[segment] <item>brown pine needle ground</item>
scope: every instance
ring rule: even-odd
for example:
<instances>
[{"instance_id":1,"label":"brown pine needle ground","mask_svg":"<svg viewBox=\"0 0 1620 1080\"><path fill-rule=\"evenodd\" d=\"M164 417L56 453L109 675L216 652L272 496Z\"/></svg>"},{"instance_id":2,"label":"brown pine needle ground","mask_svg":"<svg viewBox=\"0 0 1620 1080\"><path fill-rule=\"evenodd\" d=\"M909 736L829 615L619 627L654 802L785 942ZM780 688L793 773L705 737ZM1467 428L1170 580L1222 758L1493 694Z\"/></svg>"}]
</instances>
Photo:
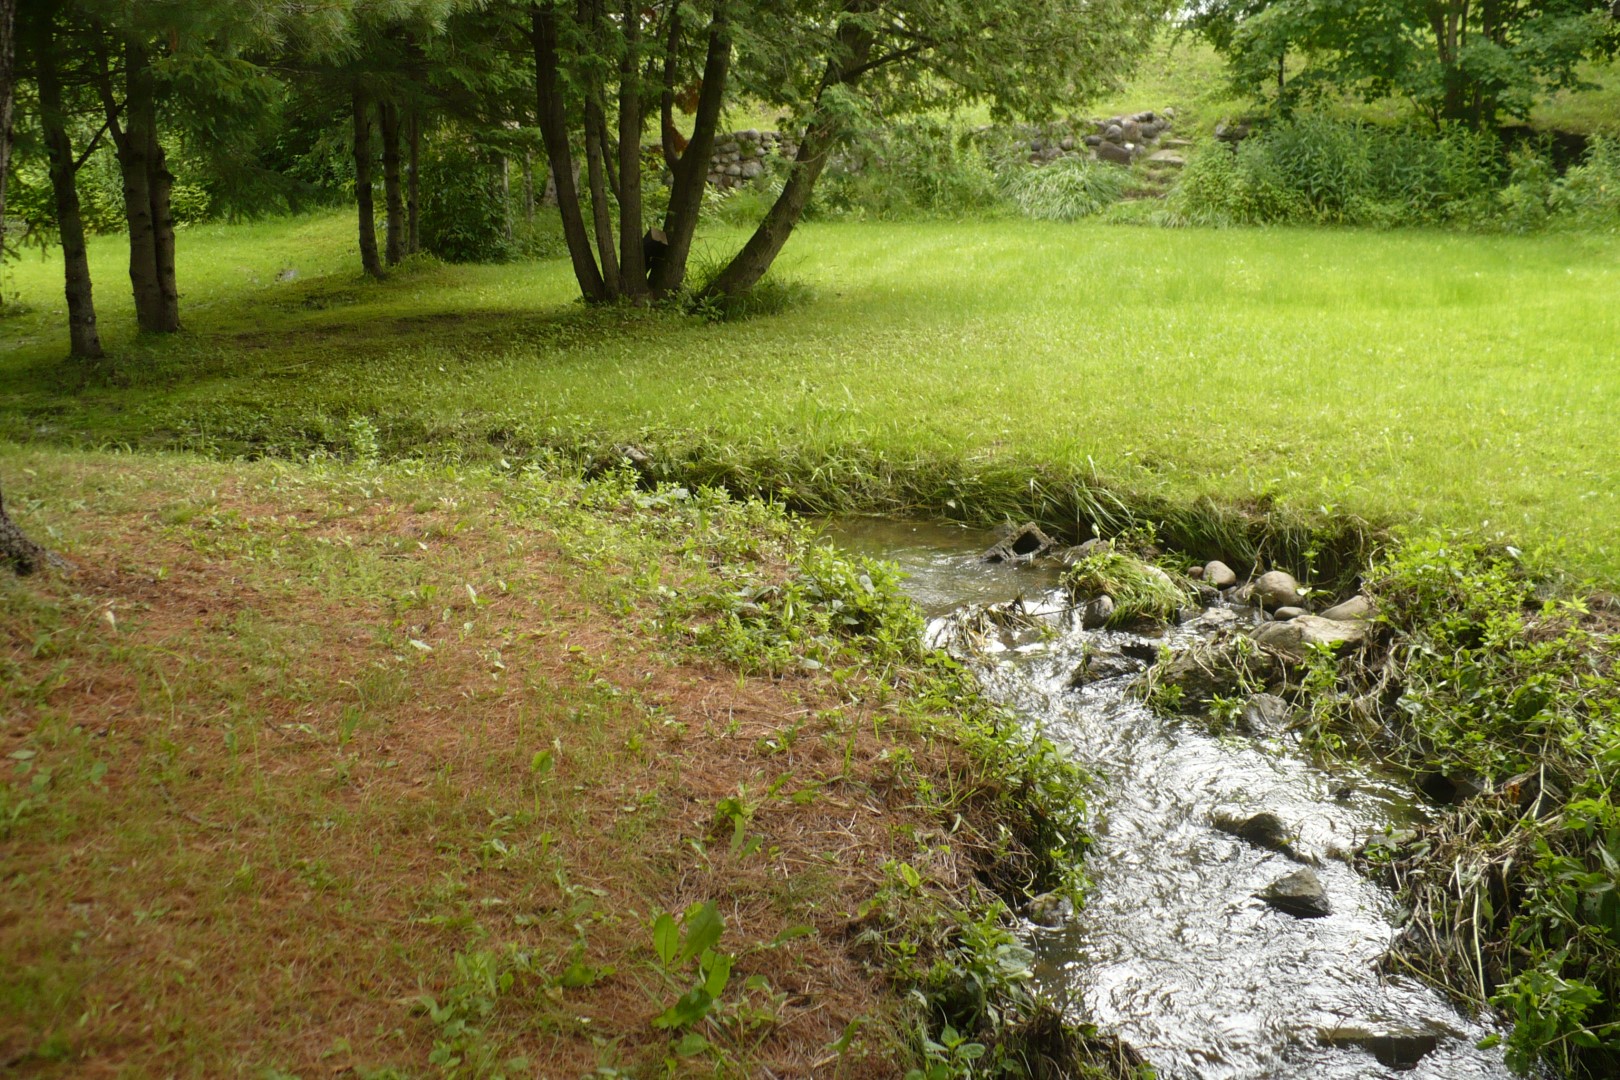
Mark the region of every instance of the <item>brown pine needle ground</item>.
<instances>
[{"instance_id":1,"label":"brown pine needle ground","mask_svg":"<svg viewBox=\"0 0 1620 1080\"><path fill-rule=\"evenodd\" d=\"M491 1072L520 1055L514 1075L574 1078L604 1067L701 1075L895 1076L901 1015L885 981L855 954L848 930L895 860L911 863L938 889L960 893L973 874L936 811L917 805L913 773L948 786L961 752L913 734L875 694L835 686L826 672L748 677L695 655L656 623L658 590L705 573L705 538L654 538L633 503L582 506L578 486L497 476L474 482L442 469L381 470L14 452L0 456L29 527L78 563L78 576L0 580L0 1071L27 1076L407 1076ZM677 1059L672 1034L651 1024L696 977L667 971L652 949L652 919L708 900L716 903L736 965L717 1020L700 1026L712 1048ZM735 796L743 825L716 809Z\"/></svg>"}]
</instances>

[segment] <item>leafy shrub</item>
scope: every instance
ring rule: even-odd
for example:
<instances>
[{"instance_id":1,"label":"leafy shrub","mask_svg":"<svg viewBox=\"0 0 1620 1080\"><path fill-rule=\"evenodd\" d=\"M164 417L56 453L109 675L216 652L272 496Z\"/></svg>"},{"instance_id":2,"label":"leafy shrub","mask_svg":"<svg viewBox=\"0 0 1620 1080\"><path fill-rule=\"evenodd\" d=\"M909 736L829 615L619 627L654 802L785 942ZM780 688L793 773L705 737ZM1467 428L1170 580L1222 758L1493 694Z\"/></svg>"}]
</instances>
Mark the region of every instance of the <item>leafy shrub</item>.
<instances>
[{"instance_id":1,"label":"leafy shrub","mask_svg":"<svg viewBox=\"0 0 1620 1080\"><path fill-rule=\"evenodd\" d=\"M929 215L954 215L997 208L1004 199L995 173L981 148L966 130L935 120L921 120L865 131L838 154L818 184L812 208L825 214L884 219Z\"/></svg>"},{"instance_id":2,"label":"leafy shrub","mask_svg":"<svg viewBox=\"0 0 1620 1080\"><path fill-rule=\"evenodd\" d=\"M1236 150L1214 145L1193 157L1160 220L1173 225L1252 225L1322 223L1386 227L1458 224L1480 229L1530 232L1557 226L1620 229L1620 140L1595 136L1582 162L1559 178L1544 147L1528 143L1507 153L1496 136L1451 127L1437 136L1421 131L1387 129L1317 117L1303 117L1275 125L1244 141Z\"/></svg>"},{"instance_id":3,"label":"leafy shrub","mask_svg":"<svg viewBox=\"0 0 1620 1080\"><path fill-rule=\"evenodd\" d=\"M1011 174L1004 186L1012 202L1024 216L1040 220L1068 221L1096 214L1122 198L1131 176L1125 169L1086 158L1061 158L1045 165L1025 167Z\"/></svg>"},{"instance_id":4,"label":"leafy shrub","mask_svg":"<svg viewBox=\"0 0 1620 1080\"><path fill-rule=\"evenodd\" d=\"M1307 116L1275 125L1243 142L1235 151L1213 146L1193 158L1170 202L1170 220L1178 224L1239 224L1316 223L1392 225L1430 224L1488 218L1495 209L1493 197L1503 181L1502 150L1495 137L1452 128L1438 136Z\"/></svg>"},{"instance_id":5,"label":"leafy shrub","mask_svg":"<svg viewBox=\"0 0 1620 1080\"><path fill-rule=\"evenodd\" d=\"M1553 208L1556 213L1584 227L1612 230L1620 229L1620 139L1607 136L1594 136L1590 142L1586 156L1582 163L1570 169L1554 193Z\"/></svg>"},{"instance_id":6,"label":"leafy shrub","mask_svg":"<svg viewBox=\"0 0 1620 1080\"><path fill-rule=\"evenodd\" d=\"M1516 1023L1507 1043L1509 1065L1526 1072L1540 1060L1571 1077L1615 1076L1620 1064L1620 807L1614 774L1620 753L1620 644L1606 622L1590 618L1581 600L1545 600L1515 553L1435 535L1407 540L1371 569L1366 581L1394 635L1382 676L1401 689L1382 735L1386 751L1410 770L1468 779L1479 790L1406 844L1392 844L1391 866L1409 909L1420 914L1398 950L1476 1001L1485 994Z\"/></svg>"},{"instance_id":7,"label":"leafy shrub","mask_svg":"<svg viewBox=\"0 0 1620 1080\"><path fill-rule=\"evenodd\" d=\"M498 161L470 141L447 135L440 139L426 140L420 169L421 231L423 249L449 262L491 262L509 259L517 252L510 226L509 196L502 186Z\"/></svg>"}]
</instances>

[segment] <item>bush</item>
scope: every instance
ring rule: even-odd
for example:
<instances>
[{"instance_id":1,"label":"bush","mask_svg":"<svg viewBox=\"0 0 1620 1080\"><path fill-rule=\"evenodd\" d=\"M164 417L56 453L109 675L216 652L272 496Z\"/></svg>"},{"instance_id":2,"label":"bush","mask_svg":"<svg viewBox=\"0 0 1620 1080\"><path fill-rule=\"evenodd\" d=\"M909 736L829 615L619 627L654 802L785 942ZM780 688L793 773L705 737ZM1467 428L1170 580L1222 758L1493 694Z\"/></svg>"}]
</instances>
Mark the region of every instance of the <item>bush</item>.
<instances>
[{"instance_id":1,"label":"bush","mask_svg":"<svg viewBox=\"0 0 1620 1080\"><path fill-rule=\"evenodd\" d=\"M991 163L968 131L940 121L922 120L866 131L840 152L818 184L813 206L820 213L882 219L932 215L952 216L995 208L1003 203L1003 195Z\"/></svg>"},{"instance_id":2,"label":"bush","mask_svg":"<svg viewBox=\"0 0 1620 1080\"><path fill-rule=\"evenodd\" d=\"M1098 213L1122 198L1131 176L1125 169L1086 158L1061 158L1043 166L1028 166L1011 174L1004 185L1012 202L1024 216L1040 220L1070 221Z\"/></svg>"},{"instance_id":3,"label":"bush","mask_svg":"<svg viewBox=\"0 0 1620 1080\"><path fill-rule=\"evenodd\" d=\"M1216 145L1194 156L1169 201L1163 221L1176 225L1245 225L1327 223L1383 227L1459 224L1479 229L1529 232L1557 226L1620 230L1620 140L1594 136L1583 161L1559 178L1544 145L1525 144L1508 153L1494 135L1451 128L1437 136L1417 131L1387 129L1308 116L1275 125L1243 142L1236 150Z\"/></svg>"},{"instance_id":4,"label":"bush","mask_svg":"<svg viewBox=\"0 0 1620 1080\"><path fill-rule=\"evenodd\" d=\"M499 161L488 151L467 140L444 132L444 137L424 141L419 184L421 204L421 236L423 249L449 262L495 262L511 258L517 251L511 228L510 194L503 189Z\"/></svg>"},{"instance_id":5,"label":"bush","mask_svg":"<svg viewBox=\"0 0 1620 1080\"><path fill-rule=\"evenodd\" d=\"M1171 199L1169 218L1175 224L1239 224L1322 223L1390 226L1486 220L1495 213L1504 171L1500 143L1492 136L1451 128L1437 137L1411 131L1383 129L1319 117L1304 117L1276 125L1242 143L1235 151L1215 146L1194 157Z\"/></svg>"},{"instance_id":6,"label":"bush","mask_svg":"<svg viewBox=\"0 0 1620 1080\"><path fill-rule=\"evenodd\" d=\"M1581 164L1571 168L1553 193L1552 208L1554 213L1584 227L1614 231L1620 228L1620 139L1596 135L1591 141L1585 158Z\"/></svg>"}]
</instances>

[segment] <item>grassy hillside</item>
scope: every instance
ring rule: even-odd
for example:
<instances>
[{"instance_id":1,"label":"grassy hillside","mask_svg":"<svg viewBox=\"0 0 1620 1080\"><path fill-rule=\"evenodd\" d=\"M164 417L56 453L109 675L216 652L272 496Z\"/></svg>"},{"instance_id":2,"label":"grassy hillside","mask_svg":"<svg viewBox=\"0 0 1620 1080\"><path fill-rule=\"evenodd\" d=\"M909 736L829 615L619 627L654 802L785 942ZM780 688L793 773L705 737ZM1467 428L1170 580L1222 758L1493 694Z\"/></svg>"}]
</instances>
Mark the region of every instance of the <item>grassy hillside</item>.
<instances>
[{"instance_id":1,"label":"grassy hillside","mask_svg":"<svg viewBox=\"0 0 1620 1080\"><path fill-rule=\"evenodd\" d=\"M180 240L186 333L171 341L133 340L116 239L94 245L103 325L117 361L86 379L64 362L55 264L32 258L16 270L17 291L34 312L0 321L0 435L22 441L193 448L228 454L350 449L358 423L386 449L494 458L545 442L601 447L634 440L668 461L700 454L711 476L797 491L807 505L946 508L992 516L1025 485L1100 484L1128 499L1201 500L1470 529L1524 543L1567 546L1572 564L1613 580L1620 574L1612 419L1620 409L1617 239L1566 235L1527 238L1311 231L1164 231L1009 222L805 227L785 254L780 273L811 287L812 297L778 316L722 325L660 313L589 312L578 307L564 262L464 268L418 263L379 285L355 276L348 218L335 216L189 230Z\"/></svg>"}]
</instances>

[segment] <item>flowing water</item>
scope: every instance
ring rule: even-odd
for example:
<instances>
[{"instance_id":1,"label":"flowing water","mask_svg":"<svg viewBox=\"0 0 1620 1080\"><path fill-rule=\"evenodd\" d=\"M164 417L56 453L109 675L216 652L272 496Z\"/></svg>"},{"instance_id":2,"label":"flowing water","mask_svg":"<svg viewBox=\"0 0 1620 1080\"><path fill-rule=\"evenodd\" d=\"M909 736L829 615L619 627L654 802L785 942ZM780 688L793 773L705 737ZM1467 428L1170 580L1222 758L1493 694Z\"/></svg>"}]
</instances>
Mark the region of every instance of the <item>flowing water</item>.
<instances>
[{"instance_id":1,"label":"flowing water","mask_svg":"<svg viewBox=\"0 0 1620 1080\"><path fill-rule=\"evenodd\" d=\"M1070 678L1088 648L1094 656L1118 657L1127 646L1185 646L1217 625L1254 617L1241 609L1217 609L1160 637L1079 629L1051 569L985 565L977 557L994 538L967 529L847 518L829 525L828 537L849 550L895 561L909 574L907 589L930 618L930 634L938 644L962 646L963 612L1022 596L1026 618L975 639L973 653L987 691L1074 754L1098 779L1092 798L1095 838L1085 866L1092 883L1085 908L1059 928L1027 928L1043 989L1141 1050L1167 1080L1413 1077L1454 1080L1510 1077L1498 1051L1475 1048L1493 1030L1460 1014L1440 995L1412 979L1378 974L1376 963L1395 935L1393 895L1334 858L1392 823L1411 822L1423 812L1409 792L1369 771L1320 766L1280 729L1242 737L1213 737L1195 723L1162 719L1126 694L1128 672L1071 689ZM1316 869L1333 909L1327 918L1299 919L1272 909L1254 895L1300 865L1282 854L1256 847L1214 827L1213 817L1271 811L1297 834L1296 854L1322 856Z\"/></svg>"}]
</instances>

